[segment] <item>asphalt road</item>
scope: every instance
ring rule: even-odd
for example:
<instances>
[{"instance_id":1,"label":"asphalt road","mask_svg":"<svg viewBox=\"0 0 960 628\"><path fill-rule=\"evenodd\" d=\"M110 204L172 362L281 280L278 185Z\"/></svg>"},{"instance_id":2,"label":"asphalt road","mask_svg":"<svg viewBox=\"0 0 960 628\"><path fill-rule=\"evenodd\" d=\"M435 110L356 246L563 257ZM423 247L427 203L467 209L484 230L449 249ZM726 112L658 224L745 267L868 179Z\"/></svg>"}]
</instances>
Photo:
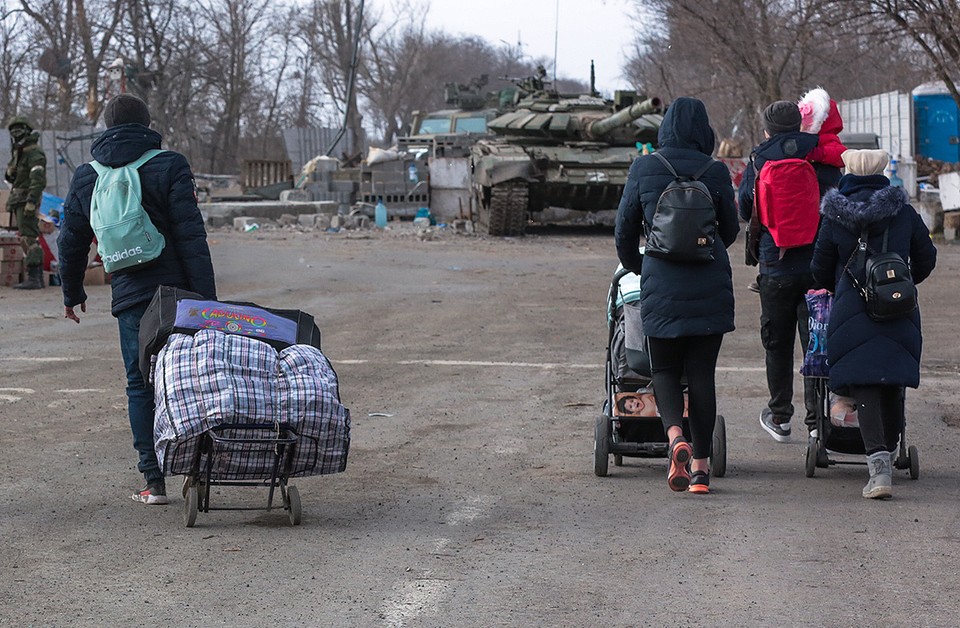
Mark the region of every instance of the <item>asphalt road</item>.
<instances>
[{"instance_id":1,"label":"asphalt road","mask_svg":"<svg viewBox=\"0 0 960 628\"><path fill-rule=\"evenodd\" d=\"M805 478L802 439L778 445L762 431L756 419L765 399L756 296L745 289L753 271L741 265L741 244L734 247L738 329L724 340L718 376L719 405L728 429L728 469L708 497L671 493L665 484L665 460L628 459L605 479L593 475L593 426L604 398L605 297L616 262L611 231L540 233L517 240L445 234L423 239L407 228L371 234L212 231L210 235L221 297L310 311L323 329L323 348L339 373L343 400L353 413L353 445L345 474L296 480L303 500L303 525L292 528L283 512L201 512L193 529L183 527L179 494L168 507L146 507L128 499L140 482L130 441L115 320L109 316L109 286L90 287L87 313L79 326L63 319L59 291L0 291L0 626L583 626L958 625L960 555L960 401L960 346L957 341L960 248L940 244L940 266L921 290L925 344L922 388L907 396L908 440L920 449L921 479L897 472L892 501L862 500L865 467L834 467ZM213 494L220 504L261 505L266 491L240 487Z\"/></svg>"}]
</instances>

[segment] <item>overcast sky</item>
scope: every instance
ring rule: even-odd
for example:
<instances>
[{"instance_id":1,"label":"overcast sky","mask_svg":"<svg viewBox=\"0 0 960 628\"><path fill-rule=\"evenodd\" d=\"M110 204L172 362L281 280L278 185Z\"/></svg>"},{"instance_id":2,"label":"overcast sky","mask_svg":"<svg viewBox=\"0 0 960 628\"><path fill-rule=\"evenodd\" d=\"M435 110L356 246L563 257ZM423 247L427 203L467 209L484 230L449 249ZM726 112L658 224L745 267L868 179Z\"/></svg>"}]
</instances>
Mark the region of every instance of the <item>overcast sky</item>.
<instances>
[{"instance_id":1,"label":"overcast sky","mask_svg":"<svg viewBox=\"0 0 960 628\"><path fill-rule=\"evenodd\" d=\"M631 0L432 0L427 18L427 25L454 34L477 34L496 46L504 42L514 46L520 41L526 56L553 59L556 39L557 75L589 82L590 59L595 63L597 89L611 97L613 89L632 89L621 76L622 58L630 48L633 37L633 23L630 18L634 4Z\"/></svg>"}]
</instances>

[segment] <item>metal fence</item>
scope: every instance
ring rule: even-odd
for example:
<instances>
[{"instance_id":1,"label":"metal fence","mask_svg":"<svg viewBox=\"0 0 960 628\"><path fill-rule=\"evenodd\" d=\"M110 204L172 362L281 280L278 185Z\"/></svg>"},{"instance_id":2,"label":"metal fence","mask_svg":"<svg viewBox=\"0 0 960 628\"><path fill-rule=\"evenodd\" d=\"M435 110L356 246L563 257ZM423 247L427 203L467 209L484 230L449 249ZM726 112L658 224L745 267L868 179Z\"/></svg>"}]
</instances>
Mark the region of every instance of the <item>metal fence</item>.
<instances>
[{"instance_id":1,"label":"metal fence","mask_svg":"<svg viewBox=\"0 0 960 628\"><path fill-rule=\"evenodd\" d=\"M855 100L842 101L838 104L846 132L857 133L876 133L879 137L880 147L899 159L914 158L914 123L913 100L911 95L898 92L888 92Z\"/></svg>"},{"instance_id":2,"label":"metal fence","mask_svg":"<svg viewBox=\"0 0 960 628\"><path fill-rule=\"evenodd\" d=\"M332 151L328 151L339 131L331 128L291 128L283 130L283 139L291 165L292 172L299 173L305 163L320 155L325 155L329 152L332 157L339 158L342 154L353 155L356 151L356 143L352 133L348 129L337 143Z\"/></svg>"}]
</instances>

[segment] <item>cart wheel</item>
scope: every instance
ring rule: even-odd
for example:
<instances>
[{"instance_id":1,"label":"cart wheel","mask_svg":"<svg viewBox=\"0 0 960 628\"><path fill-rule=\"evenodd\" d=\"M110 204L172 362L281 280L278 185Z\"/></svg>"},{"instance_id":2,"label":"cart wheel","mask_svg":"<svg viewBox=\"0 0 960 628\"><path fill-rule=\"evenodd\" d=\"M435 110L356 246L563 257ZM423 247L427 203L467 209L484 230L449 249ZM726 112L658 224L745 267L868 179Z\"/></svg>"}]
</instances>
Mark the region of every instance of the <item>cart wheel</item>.
<instances>
[{"instance_id":1,"label":"cart wheel","mask_svg":"<svg viewBox=\"0 0 960 628\"><path fill-rule=\"evenodd\" d=\"M301 501L297 487L293 486L288 486L286 490L288 505L287 503L289 517L291 524L296 526L301 524L302 514Z\"/></svg>"},{"instance_id":2,"label":"cart wheel","mask_svg":"<svg viewBox=\"0 0 960 628\"><path fill-rule=\"evenodd\" d=\"M805 456L805 467L806 477L814 477L817 464L818 443L816 439L810 438L812 439L808 439Z\"/></svg>"},{"instance_id":3,"label":"cart wheel","mask_svg":"<svg viewBox=\"0 0 960 628\"><path fill-rule=\"evenodd\" d=\"M620 454L614 454L613 458L614 460L614 465L618 467L622 467L623 465L623 456Z\"/></svg>"},{"instance_id":4,"label":"cart wheel","mask_svg":"<svg viewBox=\"0 0 960 628\"><path fill-rule=\"evenodd\" d=\"M716 420L713 437L713 452L711 458L711 472L714 477L724 477L726 472L727 460L727 445L725 421L723 415L717 415Z\"/></svg>"},{"instance_id":5,"label":"cart wheel","mask_svg":"<svg viewBox=\"0 0 960 628\"><path fill-rule=\"evenodd\" d=\"M915 480L919 479L920 474L919 461L919 454L916 446L910 446L908 450L909 470L911 479Z\"/></svg>"},{"instance_id":6,"label":"cart wheel","mask_svg":"<svg viewBox=\"0 0 960 628\"><path fill-rule=\"evenodd\" d=\"M607 416L602 415L596 420L595 427L595 448L594 473L599 477L604 477L608 475L609 442L610 422Z\"/></svg>"},{"instance_id":7,"label":"cart wheel","mask_svg":"<svg viewBox=\"0 0 960 628\"><path fill-rule=\"evenodd\" d=\"M194 527L198 511L198 488L194 485L186 487L183 512L184 525L189 528Z\"/></svg>"}]
</instances>

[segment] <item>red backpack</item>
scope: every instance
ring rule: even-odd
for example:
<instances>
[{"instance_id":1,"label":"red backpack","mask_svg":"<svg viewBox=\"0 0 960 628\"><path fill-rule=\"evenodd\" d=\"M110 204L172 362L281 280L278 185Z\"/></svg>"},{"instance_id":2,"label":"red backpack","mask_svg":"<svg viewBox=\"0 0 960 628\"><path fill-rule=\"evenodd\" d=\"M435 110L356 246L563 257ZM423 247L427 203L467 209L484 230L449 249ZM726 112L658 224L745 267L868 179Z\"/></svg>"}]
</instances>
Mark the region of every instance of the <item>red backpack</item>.
<instances>
[{"instance_id":1,"label":"red backpack","mask_svg":"<svg viewBox=\"0 0 960 628\"><path fill-rule=\"evenodd\" d=\"M808 245L814 242L818 230L820 201L819 186L814 168L805 159L789 158L765 162L756 178L755 199L755 210L760 222L768 229L777 247L784 249Z\"/></svg>"}]
</instances>

